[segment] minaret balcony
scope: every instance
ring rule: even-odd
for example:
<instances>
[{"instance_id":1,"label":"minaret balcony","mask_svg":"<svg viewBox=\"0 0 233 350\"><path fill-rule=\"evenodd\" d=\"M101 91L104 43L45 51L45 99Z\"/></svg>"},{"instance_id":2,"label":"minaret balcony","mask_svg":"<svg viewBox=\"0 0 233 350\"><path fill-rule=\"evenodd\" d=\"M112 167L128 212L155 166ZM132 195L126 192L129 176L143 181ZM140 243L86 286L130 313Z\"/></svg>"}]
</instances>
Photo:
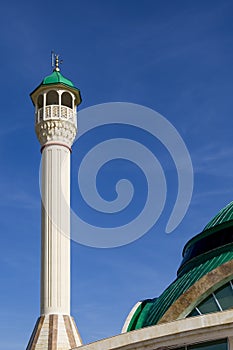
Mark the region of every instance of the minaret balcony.
<instances>
[{"instance_id":1,"label":"minaret balcony","mask_svg":"<svg viewBox=\"0 0 233 350\"><path fill-rule=\"evenodd\" d=\"M36 123L39 123L43 121L52 120L63 120L68 121L75 124L77 127L76 117L76 113L73 109L66 106L56 105L49 105L39 109L36 114Z\"/></svg>"}]
</instances>

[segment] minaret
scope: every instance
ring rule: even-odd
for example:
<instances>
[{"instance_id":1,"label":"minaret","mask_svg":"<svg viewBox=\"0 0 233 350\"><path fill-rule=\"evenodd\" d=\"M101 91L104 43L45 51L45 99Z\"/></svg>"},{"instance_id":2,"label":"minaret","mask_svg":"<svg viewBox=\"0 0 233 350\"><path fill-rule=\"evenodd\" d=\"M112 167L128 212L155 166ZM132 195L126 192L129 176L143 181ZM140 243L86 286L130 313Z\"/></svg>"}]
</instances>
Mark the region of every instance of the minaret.
<instances>
[{"instance_id":1,"label":"minaret","mask_svg":"<svg viewBox=\"0 0 233 350\"><path fill-rule=\"evenodd\" d=\"M37 88L30 95L35 108L35 131L41 146L42 159L41 176L41 196L42 200L41 229L41 287L40 314L26 350L66 350L82 345L81 340L74 320L70 315L70 158L71 148L77 132L77 119L76 108L81 102L80 92L71 81L65 78L60 72L58 55L56 55L55 67L51 75L47 76Z\"/></svg>"}]
</instances>

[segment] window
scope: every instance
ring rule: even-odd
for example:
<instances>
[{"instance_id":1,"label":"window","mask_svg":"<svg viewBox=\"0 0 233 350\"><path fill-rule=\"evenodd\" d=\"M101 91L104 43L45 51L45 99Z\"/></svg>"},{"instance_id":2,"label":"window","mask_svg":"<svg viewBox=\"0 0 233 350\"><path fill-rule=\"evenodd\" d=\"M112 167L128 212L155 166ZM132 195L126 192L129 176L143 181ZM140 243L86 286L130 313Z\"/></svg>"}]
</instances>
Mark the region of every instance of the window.
<instances>
[{"instance_id":1,"label":"window","mask_svg":"<svg viewBox=\"0 0 233 350\"><path fill-rule=\"evenodd\" d=\"M187 317L189 317L196 316L213 312L223 311L228 309L233 308L233 286L232 281L230 281L212 293L205 299L195 307Z\"/></svg>"},{"instance_id":2,"label":"window","mask_svg":"<svg viewBox=\"0 0 233 350\"><path fill-rule=\"evenodd\" d=\"M231 282L218 289L215 293L216 297L218 300L223 310L226 310L230 308L233 308L233 291Z\"/></svg>"},{"instance_id":3,"label":"window","mask_svg":"<svg viewBox=\"0 0 233 350\"><path fill-rule=\"evenodd\" d=\"M70 108L72 108L72 97L68 92L64 92L62 95L62 99L61 104Z\"/></svg>"},{"instance_id":4,"label":"window","mask_svg":"<svg viewBox=\"0 0 233 350\"><path fill-rule=\"evenodd\" d=\"M217 340L209 342L202 343L191 345L189 345L182 347L174 349L175 350L227 350L228 348L227 339L223 339L225 340Z\"/></svg>"},{"instance_id":5,"label":"window","mask_svg":"<svg viewBox=\"0 0 233 350\"><path fill-rule=\"evenodd\" d=\"M46 101L46 105L58 105L59 103L59 97L57 92L52 90L53 91L49 91L47 95Z\"/></svg>"},{"instance_id":6,"label":"window","mask_svg":"<svg viewBox=\"0 0 233 350\"><path fill-rule=\"evenodd\" d=\"M207 343L203 343L194 345L191 345L187 347L187 350L227 350L228 346L227 345L227 341L226 339L224 340L220 340L212 341Z\"/></svg>"},{"instance_id":7,"label":"window","mask_svg":"<svg viewBox=\"0 0 233 350\"><path fill-rule=\"evenodd\" d=\"M221 311L221 310L217 304L213 294L211 294L211 295L204 300L204 301L199 304L198 308L201 313L202 314L206 314L208 313Z\"/></svg>"}]
</instances>

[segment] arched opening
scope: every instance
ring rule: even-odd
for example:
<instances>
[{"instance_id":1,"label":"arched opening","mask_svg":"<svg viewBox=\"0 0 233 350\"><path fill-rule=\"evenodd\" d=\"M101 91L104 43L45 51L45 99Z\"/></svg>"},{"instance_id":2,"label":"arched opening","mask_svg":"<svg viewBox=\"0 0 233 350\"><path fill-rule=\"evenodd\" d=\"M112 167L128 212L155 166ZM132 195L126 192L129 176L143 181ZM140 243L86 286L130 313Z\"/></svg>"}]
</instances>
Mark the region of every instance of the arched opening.
<instances>
[{"instance_id":1,"label":"arched opening","mask_svg":"<svg viewBox=\"0 0 233 350\"><path fill-rule=\"evenodd\" d=\"M37 103L38 109L42 108L43 106L43 95L39 95L38 100L37 98Z\"/></svg>"},{"instance_id":2,"label":"arched opening","mask_svg":"<svg viewBox=\"0 0 233 350\"><path fill-rule=\"evenodd\" d=\"M46 101L46 105L58 105L59 103L59 97L57 92L52 90L53 91L49 91L47 95Z\"/></svg>"},{"instance_id":3,"label":"arched opening","mask_svg":"<svg viewBox=\"0 0 233 350\"><path fill-rule=\"evenodd\" d=\"M233 307L233 281L229 281L229 282L225 284L209 295L201 302L197 305L187 317L189 317L201 315L213 312L223 311L225 310L232 309Z\"/></svg>"},{"instance_id":4,"label":"arched opening","mask_svg":"<svg viewBox=\"0 0 233 350\"><path fill-rule=\"evenodd\" d=\"M61 104L70 108L72 108L72 97L68 92L64 92L62 95L62 97Z\"/></svg>"}]
</instances>

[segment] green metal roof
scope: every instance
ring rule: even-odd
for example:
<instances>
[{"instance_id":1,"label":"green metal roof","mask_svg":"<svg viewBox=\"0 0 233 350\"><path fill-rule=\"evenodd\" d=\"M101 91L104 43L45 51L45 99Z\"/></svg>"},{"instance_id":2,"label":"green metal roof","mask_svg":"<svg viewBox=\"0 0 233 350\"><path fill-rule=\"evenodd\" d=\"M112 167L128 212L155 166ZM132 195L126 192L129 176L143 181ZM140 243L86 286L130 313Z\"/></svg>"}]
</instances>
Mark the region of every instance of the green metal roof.
<instances>
[{"instance_id":1,"label":"green metal roof","mask_svg":"<svg viewBox=\"0 0 233 350\"><path fill-rule=\"evenodd\" d=\"M220 210L208 224L204 227L203 231L189 240L185 245L183 251L183 256L187 249L198 241L207 236L209 236L216 232L220 231L225 228L233 226L233 202L230 202L227 206Z\"/></svg>"},{"instance_id":2,"label":"green metal roof","mask_svg":"<svg viewBox=\"0 0 233 350\"><path fill-rule=\"evenodd\" d=\"M163 292L159 298L144 301L135 312L129 324L127 331L138 329L149 326L156 325L171 305L186 291L197 281L206 274L224 263L233 259L233 244L232 244L222 247L196 258L194 266L185 273L181 275ZM193 263L193 261L189 263Z\"/></svg>"},{"instance_id":3,"label":"green metal roof","mask_svg":"<svg viewBox=\"0 0 233 350\"><path fill-rule=\"evenodd\" d=\"M41 85L45 85L56 84L61 83L73 88L74 88L74 86L72 82L68 79L63 76L59 71L54 70L51 75L48 76L44 78Z\"/></svg>"},{"instance_id":4,"label":"green metal roof","mask_svg":"<svg viewBox=\"0 0 233 350\"><path fill-rule=\"evenodd\" d=\"M177 279L163 292L159 298L146 300L141 303L132 317L127 330L128 331L154 325L158 323L158 322L173 303L197 281L206 274L222 264L233 259L233 243L229 242L228 244L219 246L200 255L194 256L186 261L179 269ZM196 248L197 241L199 245L202 239L209 236L213 234L217 234L221 235L221 230L223 233L225 229L233 226L233 201L225 207L207 224L202 232L194 237L189 241L186 244L183 251L183 255L191 246Z\"/></svg>"},{"instance_id":5,"label":"green metal roof","mask_svg":"<svg viewBox=\"0 0 233 350\"><path fill-rule=\"evenodd\" d=\"M216 226L232 220L233 220L233 201L230 203L225 207L221 210L219 212L209 223L205 226L204 231L211 228L216 227Z\"/></svg>"},{"instance_id":6,"label":"green metal roof","mask_svg":"<svg viewBox=\"0 0 233 350\"><path fill-rule=\"evenodd\" d=\"M49 76L45 77L41 83L37 88L33 90L30 96L34 105L36 105L36 100L37 102L38 94L42 91L40 90L47 89L50 85L54 85L57 87L58 85L62 85L66 87L69 91L72 91L76 98L76 105L78 105L81 103L82 99L80 94L80 90L74 86L74 85L70 80L66 78L61 74L59 70L54 70Z\"/></svg>"}]
</instances>

